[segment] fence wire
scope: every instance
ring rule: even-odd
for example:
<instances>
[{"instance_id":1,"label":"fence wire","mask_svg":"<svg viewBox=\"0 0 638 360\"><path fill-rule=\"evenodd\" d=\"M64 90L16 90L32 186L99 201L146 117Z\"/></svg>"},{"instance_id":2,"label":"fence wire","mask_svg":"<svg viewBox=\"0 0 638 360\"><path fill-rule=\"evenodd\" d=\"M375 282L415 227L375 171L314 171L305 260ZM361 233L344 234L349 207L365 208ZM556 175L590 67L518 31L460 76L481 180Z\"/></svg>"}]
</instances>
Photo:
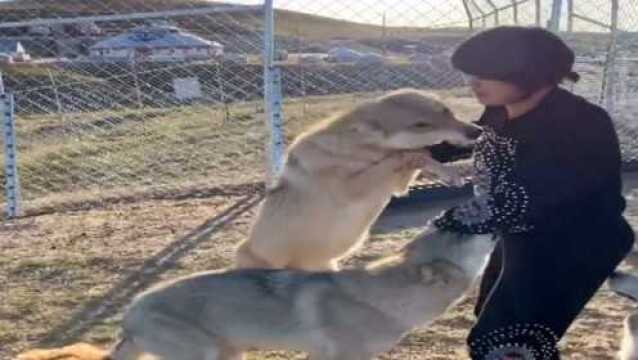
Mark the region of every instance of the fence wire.
<instances>
[{"instance_id":1,"label":"fence wire","mask_svg":"<svg viewBox=\"0 0 638 360\"><path fill-rule=\"evenodd\" d=\"M56 201L79 201L140 193L207 187L226 189L263 180L266 168L264 151L269 134L264 117L263 57L265 27L263 1L140 0L80 1L64 0L0 2L0 66L6 91L14 94L19 171L25 208L37 208ZM555 29L577 51L576 69L584 78L571 89L597 103L613 96L612 112L619 125L625 159L637 160L635 145L638 81L638 0L618 2L617 34L612 40L612 1L466 0L450 1L428 0L373 0L345 1L323 0L275 0L275 63L282 75L283 114L287 141L316 120L391 89L413 87L441 93L454 104L462 118L472 119L480 109L472 98L462 75L451 67L449 58L456 46L474 32L497 25L539 25ZM613 67L609 67L609 50L614 50Z\"/></svg>"},{"instance_id":2,"label":"fence wire","mask_svg":"<svg viewBox=\"0 0 638 360\"><path fill-rule=\"evenodd\" d=\"M211 4L200 1L146 1L103 1L99 2L55 1L40 2L20 1L0 5L11 10L2 9L0 38L5 47L18 46L10 58L5 57L2 69L5 88L15 95L16 127L23 198L27 208L45 205L52 201L71 201L195 187L221 187L260 181L263 174L263 146L267 132L263 122L263 9L259 6L240 6L236 4Z\"/></svg>"}]
</instances>

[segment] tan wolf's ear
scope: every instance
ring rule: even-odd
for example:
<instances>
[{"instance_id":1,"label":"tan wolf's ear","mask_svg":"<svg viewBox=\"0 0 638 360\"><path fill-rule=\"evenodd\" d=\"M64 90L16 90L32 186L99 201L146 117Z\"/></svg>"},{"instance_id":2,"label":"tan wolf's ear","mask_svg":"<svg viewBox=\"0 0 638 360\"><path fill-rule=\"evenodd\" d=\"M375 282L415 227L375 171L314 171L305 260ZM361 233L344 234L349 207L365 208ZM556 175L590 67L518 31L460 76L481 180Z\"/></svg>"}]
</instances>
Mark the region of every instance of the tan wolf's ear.
<instances>
[{"instance_id":1,"label":"tan wolf's ear","mask_svg":"<svg viewBox=\"0 0 638 360\"><path fill-rule=\"evenodd\" d=\"M362 121L358 122L353 125L354 130L359 133L364 134L367 136L373 135L374 136L378 136L379 138L388 136L386 130L381 126L379 120L369 119L366 121Z\"/></svg>"}]
</instances>

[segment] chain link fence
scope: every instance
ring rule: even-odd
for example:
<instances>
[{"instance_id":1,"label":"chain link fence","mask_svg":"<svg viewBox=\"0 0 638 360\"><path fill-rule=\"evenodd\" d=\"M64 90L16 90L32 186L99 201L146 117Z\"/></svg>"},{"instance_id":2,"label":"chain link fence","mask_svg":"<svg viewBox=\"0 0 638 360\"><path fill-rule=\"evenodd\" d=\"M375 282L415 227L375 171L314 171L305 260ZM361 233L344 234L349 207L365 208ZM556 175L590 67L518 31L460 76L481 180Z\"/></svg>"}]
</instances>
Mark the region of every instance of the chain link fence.
<instances>
[{"instance_id":1,"label":"chain link fence","mask_svg":"<svg viewBox=\"0 0 638 360\"><path fill-rule=\"evenodd\" d=\"M638 107L635 101L638 86L638 1L580 0L547 1L533 0L379 1L336 2L329 0L300 1L296 0L279 0L274 3L282 13L293 10L297 20L281 16L276 28L288 36L277 39L278 49L287 56L278 63L284 68L284 85L286 98L302 103L298 113L287 113L288 120L311 117L325 104L319 99L329 99L344 106L377 95L383 91L404 87L427 89L442 94L461 118L469 120L476 118L481 110L472 97L462 75L450 66L450 55L458 44L476 31L499 25L543 26L557 32L575 51L577 57L575 68L583 77L577 84L565 84L574 92L606 107L617 121L625 160L631 162L638 160L638 149L635 142ZM319 26L316 22L329 17L332 26Z\"/></svg>"},{"instance_id":2,"label":"chain link fence","mask_svg":"<svg viewBox=\"0 0 638 360\"><path fill-rule=\"evenodd\" d=\"M21 0L1 4L0 41L13 52L3 59L2 72L5 88L14 95L18 152L18 164L25 210L43 208L56 204L92 202L125 196L172 193L189 190L232 191L233 187L256 183L263 178L263 147L267 134L263 121L263 66L261 61L264 45L264 12L261 4L245 5L186 0L166 1L36 1Z\"/></svg>"},{"instance_id":3,"label":"chain link fence","mask_svg":"<svg viewBox=\"0 0 638 360\"><path fill-rule=\"evenodd\" d=\"M0 60L5 89L14 95L18 161L24 208L34 210L60 203L86 203L115 197L195 191L240 191L263 180L269 131L264 114L264 55L266 36L264 1L136 0L83 1L67 0L19 0L0 4ZM405 86L426 89L443 94L464 118L473 119L480 111L460 74L449 65L450 54L459 43L476 31L490 26L510 24L547 26L558 31L577 52L577 69L584 78L572 89L593 101L609 106L622 126L625 156L633 160L633 145L636 105L632 103L638 89L638 0L618 2L617 22L613 20L612 1L468 0L449 1L429 0L397 1L275 0L274 66L280 71L285 135L288 141L311 122L383 92Z\"/></svg>"},{"instance_id":4,"label":"chain link fence","mask_svg":"<svg viewBox=\"0 0 638 360\"><path fill-rule=\"evenodd\" d=\"M612 13L612 0L565 1L504 0L414 1L369 1L351 2L282 0L275 3L281 8L317 16L327 16L334 22L334 26L320 29L312 26L312 21L301 22L281 21L276 25L293 36L278 41L278 48L287 53L288 59L282 62L290 69L286 75L288 94L293 97L388 90L408 86L438 90L465 87L463 77L450 66L449 57L456 46L474 31L498 25L544 26L555 29L575 49L578 58L576 68L584 72L584 79L572 89L598 103L603 101L604 68L611 41ZM623 1L618 4L617 34L615 38L615 72L624 79L633 76L632 53L636 52L636 41L638 1ZM623 81L615 81L612 92L617 103L631 97L632 86ZM348 28L337 34L340 21L347 21ZM556 15L555 3L561 10Z\"/></svg>"}]
</instances>

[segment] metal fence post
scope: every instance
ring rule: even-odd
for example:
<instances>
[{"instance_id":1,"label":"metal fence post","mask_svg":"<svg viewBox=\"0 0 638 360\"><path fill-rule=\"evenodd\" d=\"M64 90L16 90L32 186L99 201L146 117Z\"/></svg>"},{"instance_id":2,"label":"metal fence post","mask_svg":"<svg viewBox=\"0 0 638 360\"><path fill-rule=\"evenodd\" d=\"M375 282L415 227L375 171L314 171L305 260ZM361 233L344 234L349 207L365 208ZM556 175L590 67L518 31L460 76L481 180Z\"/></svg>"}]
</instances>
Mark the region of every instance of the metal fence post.
<instances>
[{"instance_id":1,"label":"metal fence post","mask_svg":"<svg viewBox=\"0 0 638 360\"><path fill-rule=\"evenodd\" d=\"M613 113L615 109L615 100L614 93L617 80L617 71L616 66L618 23L618 0L611 0L611 15L610 36L610 40L606 55L606 59L603 77L603 82L601 92L601 105L605 107L608 112Z\"/></svg>"},{"instance_id":2,"label":"metal fence post","mask_svg":"<svg viewBox=\"0 0 638 360\"><path fill-rule=\"evenodd\" d=\"M0 113L2 117L5 160L5 181L6 203L6 218L14 218L21 215L21 206L20 185L17 164L17 149L16 145L14 99L13 94L6 92L4 86L2 79L2 74L0 71Z\"/></svg>"},{"instance_id":3,"label":"metal fence post","mask_svg":"<svg viewBox=\"0 0 638 360\"><path fill-rule=\"evenodd\" d=\"M547 28L553 32L558 33L560 29L560 22L562 10L562 0L553 0L552 5L551 16L548 21Z\"/></svg>"},{"instance_id":4,"label":"metal fence post","mask_svg":"<svg viewBox=\"0 0 638 360\"><path fill-rule=\"evenodd\" d=\"M284 143L281 87L281 75L279 70L275 66L274 14L273 0L265 0L264 6L265 16L264 49L263 59L264 67L264 90L265 112L270 138L267 149L268 168L267 169L267 184L271 185L279 174L283 166Z\"/></svg>"}]
</instances>

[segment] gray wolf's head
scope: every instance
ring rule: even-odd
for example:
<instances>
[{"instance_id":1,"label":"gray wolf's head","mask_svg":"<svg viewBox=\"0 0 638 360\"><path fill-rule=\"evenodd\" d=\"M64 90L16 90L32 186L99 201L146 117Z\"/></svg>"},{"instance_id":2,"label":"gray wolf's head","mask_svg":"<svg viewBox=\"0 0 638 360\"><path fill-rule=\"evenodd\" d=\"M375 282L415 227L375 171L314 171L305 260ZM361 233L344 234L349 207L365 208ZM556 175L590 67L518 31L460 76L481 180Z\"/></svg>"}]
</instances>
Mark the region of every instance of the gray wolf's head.
<instances>
[{"instance_id":1,"label":"gray wolf's head","mask_svg":"<svg viewBox=\"0 0 638 360\"><path fill-rule=\"evenodd\" d=\"M468 277L473 279L479 275L486 263L487 258L495 246L495 242L490 235L467 235L441 231L432 231L428 230L423 234L407 245L404 250L407 261L411 263L422 264L434 262L446 262L452 264L460 270Z\"/></svg>"},{"instance_id":2,"label":"gray wolf's head","mask_svg":"<svg viewBox=\"0 0 638 360\"><path fill-rule=\"evenodd\" d=\"M638 312L635 311L625 317L624 322L623 337L620 350L617 357L621 360L634 360L638 359Z\"/></svg>"},{"instance_id":3,"label":"gray wolf's head","mask_svg":"<svg viewBox=\"0 0 638 360\"><path fill-rule=\"evenodd\" d=\"M621 360L634 360L638 359L638 311L634 312L626 316L624 320L624 326L623 337L620 350L617 357ZM619 271L615 271L609 278L607 282L609 289L618 294L634 301L638 301L638 276Z\"/></svg>"},{"instance_id":4,"label":"gray wolf's head","mask_svg":"<svg viewBox=\"0 0 638 360\"><path fill-rule=\"evenodd\" d=\"M638 302L638 276L631 274L626 273L619 271L615 271L609 278L607 283L610 289L614 292L620 295L631 299Z\"/></svg>"},{"instance_id":5,"label":"gray wolf's head","mask_svg":"<svg viewBox=\"0 0 638 360\"><path fill-rule=\"evenodd\" d=\"M625 318L624 323L626 330L630 332L634 337L638 337L638 312L633 312Z\"/></svg>"}]
</instances>

